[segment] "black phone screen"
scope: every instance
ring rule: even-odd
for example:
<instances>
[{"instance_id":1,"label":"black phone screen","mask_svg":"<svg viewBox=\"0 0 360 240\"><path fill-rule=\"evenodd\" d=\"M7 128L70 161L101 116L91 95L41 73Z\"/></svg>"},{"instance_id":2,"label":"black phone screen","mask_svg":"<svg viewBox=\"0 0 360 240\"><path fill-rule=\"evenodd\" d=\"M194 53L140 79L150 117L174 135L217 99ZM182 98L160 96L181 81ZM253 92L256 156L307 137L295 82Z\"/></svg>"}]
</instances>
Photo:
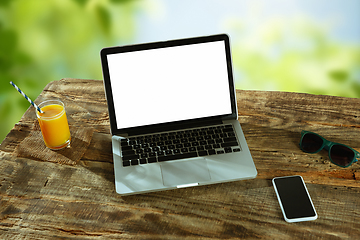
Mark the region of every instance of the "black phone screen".
<instances>
[{"instance_id":1,"label":"black phone screen","mask_svg":"<svg viewBox=\"0 0 360 240\"><path fill-rule=\"evenodd\" d=\"M290 220L292 219L305 218L313 218L317 216L317 215L313 206L310 198L305 186L304 182L300 176L292 176L290 177L274 178L273 181L275 188L276 186L277 193L282 205L282 209L285 216L287 218Z\"/></svg>"}]
</instances>

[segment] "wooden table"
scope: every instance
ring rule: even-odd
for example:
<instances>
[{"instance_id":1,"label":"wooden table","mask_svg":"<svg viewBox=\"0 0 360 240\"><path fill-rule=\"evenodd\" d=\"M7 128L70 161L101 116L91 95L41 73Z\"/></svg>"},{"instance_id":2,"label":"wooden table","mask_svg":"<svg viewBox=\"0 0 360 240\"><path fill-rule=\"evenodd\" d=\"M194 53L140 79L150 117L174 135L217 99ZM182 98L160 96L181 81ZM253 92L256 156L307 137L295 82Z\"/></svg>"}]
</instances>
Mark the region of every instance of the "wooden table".
<instances>
[{"instance_id":1,"label":"wooden table","mask_svg":"<svg viewBox=\"0 0 360 240\"><path fill-rule=\"evenodd\" d=\"M298 144L301 130L315 131L330 140L349 145L360 152L360 99L293 93L237 90L239 118L258 172L257 179L122 197L114 191L114 178L107 108L102 81L73 79L63 79L48 84L36 100L38 102L50 97L56 97L65 101L70 127L91 127L95 129L91 142L78 164L72 166L17 157L12 153L22 140L30 134L36 119L34 109L30 107L0 145L0 239L46 239L57 238L80 239L199 239L360 239L360 162L344 169L331 164L325 151L315 154L306 154L299 149ZM319 216L315 222L289 223L284 221L271 181L272 177L297 174L303 176Z\"/></svg>"}]
</instances>

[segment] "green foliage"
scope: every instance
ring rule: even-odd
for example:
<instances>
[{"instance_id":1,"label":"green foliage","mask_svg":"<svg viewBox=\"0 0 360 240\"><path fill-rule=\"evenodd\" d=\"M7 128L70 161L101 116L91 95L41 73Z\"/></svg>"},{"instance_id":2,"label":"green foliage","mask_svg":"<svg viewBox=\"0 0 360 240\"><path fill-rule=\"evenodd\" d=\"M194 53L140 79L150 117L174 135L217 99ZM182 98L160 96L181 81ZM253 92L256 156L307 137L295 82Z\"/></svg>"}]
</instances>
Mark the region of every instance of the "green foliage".
<instances>
[{"instance_id":1,"label":"green foliage","mask_svg":"<svg viewBox=\"0 0 360 240\"><path fill-rule=\"evenodd\" d=\"M141 5L138 0L0 0L0 143L30 105L8 82L13 81L34 101L48 82L65 78L102 79L99 52L101 48L132 42L135 32L135 16L139 10L147 7L149 3ZM252 28L251 20L238 17L234 19L225 19L224 23L228 24L232 42L232 53L236 83L236 87L240 89L274 90L336 95L348 97L360 97L360 43L348 44L332 41L325 29L309 17L304 16L300 19L291 17L282 19L275 18L271 21L264 22L260 28Z\"/></svg>"},{"instance_id":2,"label":"green foliage","mask_svg":"<svg viewBox=\"0 0 360 240\"><path fill-rule=\"evenodd\" d=\"M232 50L235 73L237 73L237 78L236 87L242 89L275 90L297 92L305 92L315 94L324 94L348 97L360 97L360 44L348 44L331 41L322 27L318 26L311 21L304 19L293 21L289 18L288 22L281 22L277 21L264 23L264 28L253 30L250 35L247 29L243 28L244 24L236 20L232 25L236 30L239 35L233 41L234 46ZM289 25L293 26L291 30L285 28Z\"/></svg>"},{"instance_id":3,"label":"green foliage","mask_svg":"<svg viewBox=\"0 0 360 240\"><path fill-rule=\"evenodd\" d=\"M105 34L110 34L110 23L111 19L110 18L110 14L108 10L104 7L102 6L98 6L94 9L96 9L96 13L100 24L102 29L103 30Z\"/></svg>"},{"instance_id":4,"label":"green foliage","mask_svg":"<svg viewBox=\"0 0 360 240\"><path fill-rule=\"evenodd\" d=\"M347 81L349 78L349 74L346 70L340 69L334 69L329 71L329 75L330 79L332 79L339 82L343 83Z\"/></svg>"},{"instance_id":5,"label":"green foliage","mask_svg":"<svg viewBox=\"0 0 360 240\"><path fill-rule=\"evenodd\" d=\"M0 143L30 105L8 82L12 81L17 84L31 99L35 100L45 86L52 81L68 77L77 78L102 79L99 55L100 49L107 46L116 45L126 42L130 42L134 32L133 14L138 6L131 1L91 0L53 0L49 1L35 0L14 0L8 1L0 0L0 125Z\"/></svg>"}]
</instances>

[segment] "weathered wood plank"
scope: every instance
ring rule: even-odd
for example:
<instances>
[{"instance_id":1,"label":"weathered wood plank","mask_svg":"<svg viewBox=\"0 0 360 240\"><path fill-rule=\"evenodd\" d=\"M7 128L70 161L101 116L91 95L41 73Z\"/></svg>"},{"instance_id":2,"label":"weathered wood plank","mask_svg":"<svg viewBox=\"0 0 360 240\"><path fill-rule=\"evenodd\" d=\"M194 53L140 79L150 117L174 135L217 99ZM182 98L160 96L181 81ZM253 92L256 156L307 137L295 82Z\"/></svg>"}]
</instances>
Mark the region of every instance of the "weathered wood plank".
<instances>
[{"instance_id":1,"label":"weathered wood plank","mask_svg":"<svg viewBox=\"0 0 360 240\"><path fill-rule=\"evenodd\" d=\"M15 157L11 153L32 130L36 114L32 108L28 109L18 124L16 124L0 146L0 239L41 239L58 238L81 239L118 239L122 238L129 239L243 239L356 239L360 234L360 166L358 162L345 169L330 164L326 151L315 154L307 154L301 151L298 146L301 130L315 131L331 141L344 143L360 151L360 99L356 99L295 93L252 91L237 91L239 119L258 170L257 179L123 197L116 194L114 188L114 178L107 108L102 81L73 79L63 79L49 84L35 101L40 103L43 99L57 97L65 102L70 126L75 127L91 127L95 129L90 145L77 166L69 166ZM319 216L318 221L290 224L284 222L271 182L272 177L299 174L303 176Z\"/></svg>"},{"instance_id":2,"label":"weathered wood plank","mask_svg":"<svg viewBox=\"0 0 360 240\"><path fill-rule=\"evenodd\" d=\"M315 95L298 93L278 92L246 91L237 90L237 95L238 109L242 122L248 122L257 125L265 126L273 128L288 129L292 129L296 130L298 126L321 127L340 127L351 128L359 130L360 126L360 99L348 98L320 95Z\"/></svg>"},{"instance_id":3,"label":"weathered wood plank","mask_svg":"<svg viewBox=\"0 0 360 240\"><path fill-rule=\"evenodd\" d=\"M310 233L315 239L322 237L329 239L333 236L341 236L342 238L355 239L360 233L359 211L360 207L358 199L360 188L334 187L308 183L309 190L320 217L314 222L287 224L283 219L270 180L259 179L153 193L125 197L121 197L114 192L114 179L104 177L111 175L112 167L106 166L84 165L80 167L60 166L53 164L3 156L2 160L8 170L3 174L0 189L1 198L0 217L0 233L4 231L12 236L20 232L22 236L30 234L43 234L44 238L48 236L83 238L90 237L133 238L169 238L173 237L188 238L202 237L209 238L269 238L284 239L292 237L300 238ZM347 217L332 227L333 222L340 214Z\"/></svg>"}]
</instances>

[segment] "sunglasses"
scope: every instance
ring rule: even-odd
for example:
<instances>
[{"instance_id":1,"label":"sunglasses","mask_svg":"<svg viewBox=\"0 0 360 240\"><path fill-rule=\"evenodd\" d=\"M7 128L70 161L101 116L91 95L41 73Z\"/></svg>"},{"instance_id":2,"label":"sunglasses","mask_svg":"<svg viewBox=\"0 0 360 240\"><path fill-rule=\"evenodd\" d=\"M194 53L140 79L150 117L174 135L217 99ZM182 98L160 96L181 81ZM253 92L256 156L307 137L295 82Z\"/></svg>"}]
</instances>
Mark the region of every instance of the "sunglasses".
<instances>
[{"instance_id":1,"label":"sunglasses","mask_svg":"<svg viewBox=\"0 0 360 240\"><path fill-rule=\"evenodd\" d=\"M299 144L302 151L309 153L316 153L320 151L324 148L329 152L329 157L332 163L341 167L349 167L352 163L357 162L357 158L360 158L360 153L346 145L329 141L317 134L312 132L306 131L301 131L301 139Z\"/></svg>"}]
</instances>

